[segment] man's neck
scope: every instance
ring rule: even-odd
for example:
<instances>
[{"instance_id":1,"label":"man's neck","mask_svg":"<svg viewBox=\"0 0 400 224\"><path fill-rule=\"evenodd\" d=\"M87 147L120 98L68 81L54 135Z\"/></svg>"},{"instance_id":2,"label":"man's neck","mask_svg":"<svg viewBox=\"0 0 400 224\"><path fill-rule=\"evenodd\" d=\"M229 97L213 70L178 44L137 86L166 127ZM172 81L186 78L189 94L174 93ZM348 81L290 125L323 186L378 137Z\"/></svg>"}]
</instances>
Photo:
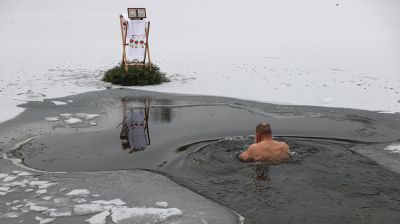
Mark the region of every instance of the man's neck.
<instances>
[{"instance_id":1,"label":"man's neck","mask_svg":"<svg viewBox=\"0 0 400 224\"><path fill-rule=\"evenodd\" d=\"M273 141L272 137L265 137L261 139L261 142L264 142Z\"/></svg>"}]
</instances>

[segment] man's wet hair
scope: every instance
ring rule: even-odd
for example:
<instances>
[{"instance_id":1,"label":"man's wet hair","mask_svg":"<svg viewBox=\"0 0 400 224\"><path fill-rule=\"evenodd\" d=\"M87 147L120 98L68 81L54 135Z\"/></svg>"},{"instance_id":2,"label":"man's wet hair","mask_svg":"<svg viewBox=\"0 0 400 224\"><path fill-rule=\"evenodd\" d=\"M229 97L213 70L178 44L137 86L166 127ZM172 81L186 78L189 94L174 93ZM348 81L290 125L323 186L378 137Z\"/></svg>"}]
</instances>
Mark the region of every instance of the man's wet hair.
<instances>
[{"instance_id":1,"label":"man's wet hair","mask_svg":"<svg viewBox=\"0 0 400 224\"><path fill-rule=\"evenodd\" d=\"M256 133L266 136L271 136L272 134L271 128L270 124L269 124L266 122L262 122L258 124L256 128Z\"/></svg>"}]
</instances>

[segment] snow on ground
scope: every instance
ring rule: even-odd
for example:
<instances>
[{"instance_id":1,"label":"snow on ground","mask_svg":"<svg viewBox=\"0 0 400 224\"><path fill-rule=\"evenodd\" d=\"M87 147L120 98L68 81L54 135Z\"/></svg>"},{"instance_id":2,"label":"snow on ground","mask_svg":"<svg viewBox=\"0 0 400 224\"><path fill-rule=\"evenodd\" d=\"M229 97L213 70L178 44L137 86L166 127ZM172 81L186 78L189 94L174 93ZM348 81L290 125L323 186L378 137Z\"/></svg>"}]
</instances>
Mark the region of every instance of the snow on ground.
<instances>
[{"instance_id":1,"label":"snow on ground","mask_svg":"<svg viewBox=\"0 0 400 224\"><path fill-rule=\"evenodd\" d=\"M22 217L25 213L33 213L35 221L43 224L53 222L62 217L77 216L89 216L86 222L93 224L105 224L107 217L110 217L114 223L158 223L170 217L179 216L183 214L181 210L177 208L168 208L168 202L156 202L156 207L129 207L126 202L118 198L110 200L101 199L101 195L90 195L89 189L73 189L59 188L58 183L40 180L32 173L24 171L14 171L10 173L0 173L0 198L12 193L25 192L30 187L37 191L34 194L44 195L38 198L33 195L17 200L8 201L3 199L1 201L12 211L2 211L0 214L0 223L7 222L11 219L15 220ZM61 193L67 189L69 193ZM90 203L87 202L89 198ZM99 198L95 200L91 199Z\"/></svg>"},{"instance_id":2,"label":"snow on ground","mask_svg":"<svg viewBox=\"0 0 400 224\"><path fill-rule=\"evenodd\" d=\"M10 119L23 111L17 105L27 101L34 101L58 97L106 88L106 84L100 81L103 71L119 62L121 54L118 15L129 7L146 7L152 24L150 39L153 60L170 76L172 82L158 86L139 88L154 91L225 96L265 102L355 108L388 112L400 112L400 17L400 2L392 0L353 0L343 1L297 0L267 1L250 0L245 3L234 0L186 2L172 0L164 3L154 0L138 0L134 4L127 0L112 2L104 0L79 2L75 0L55 3L51 0L21 1L3 0L0 4L0 59L0 101L2 105L0 112L0 122ZM28 38L25 33L36 33ZM69 104L73 101L55 103ZM63 27L56 31L53 27Z\"/></svg>"}]
</instances>

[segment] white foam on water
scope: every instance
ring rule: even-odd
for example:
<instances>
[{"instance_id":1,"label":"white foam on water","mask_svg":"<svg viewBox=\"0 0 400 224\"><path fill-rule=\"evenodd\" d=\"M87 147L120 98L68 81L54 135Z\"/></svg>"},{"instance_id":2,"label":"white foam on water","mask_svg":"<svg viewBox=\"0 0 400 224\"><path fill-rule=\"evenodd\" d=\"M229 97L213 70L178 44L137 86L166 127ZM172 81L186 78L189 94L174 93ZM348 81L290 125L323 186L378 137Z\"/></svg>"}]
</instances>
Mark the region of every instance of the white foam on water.
<instances>
[{"instance_id":1,"label":"white foam on water","mask_svg":"<svg viewBox=\"0 0 400 224\"><path fill-rule=\"evenodd\" d=\"M400 153L400 144L392 144L394 145L389 145L384 148L386 150L392 153Z\"/></svg>"},{"instance_id":2,"label":"white foam on water","mask_svg":"<svg viewBox=\"0 0 400 224\"><path fill-rule=\"evenodd\" d=\"M77 118L71 117L70 118L63 121L67 124L72 124L81 123L82 121L82 120Z\"/></svg>"},{"instance_id":3,"label":"white foam on water","mask_svg":"<svg viewBox=\"0 0 400 224\"><path fill-rule=\"evenodd\" d=\"M90 191L86 189L76 189L72 191L71 191L65 195L69 196L73 196L86 195L90 194Z\"/></svg>"},{"instance_id":4,"label":"white foam on water","mask_svg":"<svg viewBox=\"0 0 400 224\"><path fill-rule=\"evenodd\" d=\"M59 106L62 105L67 105L67 103L62 101L50 101L55 105Z\"/></svg>"}]
</instances>

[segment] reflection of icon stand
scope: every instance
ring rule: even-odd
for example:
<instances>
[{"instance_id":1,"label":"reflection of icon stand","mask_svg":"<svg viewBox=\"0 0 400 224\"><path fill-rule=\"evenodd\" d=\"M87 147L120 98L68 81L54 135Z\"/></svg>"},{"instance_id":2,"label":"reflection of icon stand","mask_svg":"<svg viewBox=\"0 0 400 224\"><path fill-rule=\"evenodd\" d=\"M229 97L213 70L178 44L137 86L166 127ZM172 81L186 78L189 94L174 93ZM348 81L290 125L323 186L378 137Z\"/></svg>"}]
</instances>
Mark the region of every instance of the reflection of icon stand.
<instances>
[{"instance_id":1,"label":"reflection of icon stand","mask_svg":"<svg viewBox=\"0 0 400 224\"><path fill-rule=\"evenodd\" d=\"M130 149L129 153L139 151L143 151L147 145L150 145L149 122L149 117L150 103L147 99L144 103L145 104L144 109L144 113L135 113L134 108L130 108L130 113L131 114L127 115L128 111L127 110L126 100L122 98L123 108L123 116L122 127L120 135L122 149L126 150Z\"/></svg>"},{"instance_id":2,"label":"reflection of icon stand","mask_svg":"<svg viewBox=\"0 0 400 224\"><path fill-rule=\"evenodd\" d=\"M145 42L139 44L144 44L144 52L143 61L131 61L131 62L127 60L126 49L127 46L130 46L131 43L127 43L127 36L129 27L129 23L131 23L135 20L142 20L147 17L146 16L146 10L143 8L128 8L128 17L130 18L124 18L124 16L120 14L120 22L122 38L123 55L122 56L122 64L125 68L125 70L127 70L129 65L130 66L148 66L151 70L152 66L150 56L149 46L148 41L150 25L149 21L146 22L144 30ZM147 59L147 64L146 61L146 57Z\"/></svg>"}]
</instances>

